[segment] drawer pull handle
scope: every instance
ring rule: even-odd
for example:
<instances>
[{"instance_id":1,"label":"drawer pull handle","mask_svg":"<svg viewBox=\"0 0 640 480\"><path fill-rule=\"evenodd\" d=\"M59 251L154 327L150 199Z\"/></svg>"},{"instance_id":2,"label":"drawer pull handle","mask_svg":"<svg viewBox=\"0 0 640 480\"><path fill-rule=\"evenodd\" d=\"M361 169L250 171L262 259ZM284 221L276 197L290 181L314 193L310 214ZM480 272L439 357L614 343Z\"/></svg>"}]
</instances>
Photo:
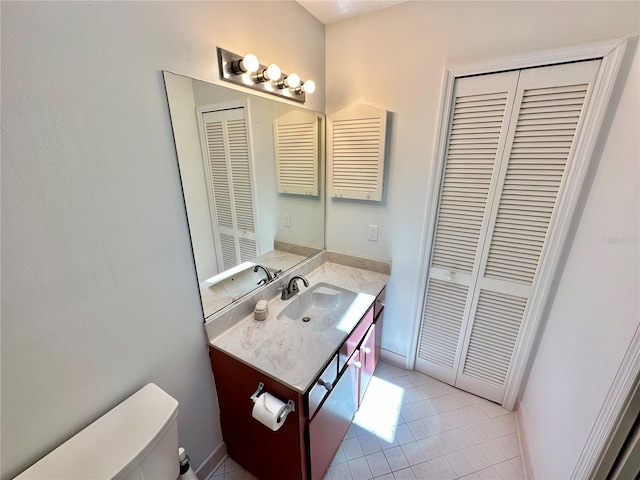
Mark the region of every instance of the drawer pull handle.
<instances>
[{"instance_id":1,"label":"drawer pull handle","mask_svg":"<svg viewBox=\"0 0 640 480\"><path fill-rule=\"evenodd\" d=\"M327 391L331 391L333 387L332 383L330 382L325 382L324 380L320 379L317 382L318 385L323 386L325 387Z\"/></svg>"},{"instance_id":2,"label":"drawer pull handle","mask_svg":"<svg viewBox=\"0 0 640 480\"><path fill-rule=\"evenodd\" d=\"M365 347L364 350L365 354L369 354L371 353L371 349L369 347Z\"/></svg>"},{"instance_id":3,"label":"drawer pull handle","mask_svg":"<svg viewBox=\"0 0 640 480\"><path fill-rule=\"evenodd\" d=\"M354 362L355 367L358 369L362 368L362 363L359 361L355 361L357 362Z\"/></svg>"},{"instance_id":4,"label":"drawer pull handle","mask_svg":"<svg viewBox=\"0 0 640 480\"><path fill-rule=\"evenodd\" d=\"M380 301L379 302L382 307L385 307L385 302L386 301L382 300Z\"/></svg>"}]
</instances>

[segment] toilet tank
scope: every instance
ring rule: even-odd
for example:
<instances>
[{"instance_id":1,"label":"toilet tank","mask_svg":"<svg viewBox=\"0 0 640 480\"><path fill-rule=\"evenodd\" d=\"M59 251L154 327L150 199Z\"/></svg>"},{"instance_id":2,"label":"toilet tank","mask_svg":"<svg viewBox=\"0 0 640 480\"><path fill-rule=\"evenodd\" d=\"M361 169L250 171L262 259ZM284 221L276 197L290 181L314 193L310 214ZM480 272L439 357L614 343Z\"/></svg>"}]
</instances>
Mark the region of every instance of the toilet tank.
<instances>
[{"instance_id":1,"label":"toilet tank","mask_svg":"<svg viewBox=\"0 0 640 480\"><path fill-rule=\"evenodd\" d=\"M132 479L176 480L179 474L177 420L178 402L157 386L151 382L16 477L16 479L51 479L80 480L103 479L134 480Z\"/></svg>"}]
</instances>

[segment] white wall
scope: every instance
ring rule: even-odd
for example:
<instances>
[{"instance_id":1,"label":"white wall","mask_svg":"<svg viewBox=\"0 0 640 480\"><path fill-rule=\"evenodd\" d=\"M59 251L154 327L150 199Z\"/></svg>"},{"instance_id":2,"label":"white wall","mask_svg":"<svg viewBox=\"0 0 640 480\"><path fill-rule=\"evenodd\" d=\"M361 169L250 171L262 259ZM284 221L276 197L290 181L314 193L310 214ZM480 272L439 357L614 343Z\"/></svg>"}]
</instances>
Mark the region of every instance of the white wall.
<instances>
[{"instance_id":1,"label":"white wall","mask_svg":"<svg viewBox=\"0 0 640 480\"><path fill-rule=\"evenodd\" d=\"M179 437L197 467L221 442L217 403L208 359L203 323L161 70L166 69L213 82L217 76L215 45L242 53L252 51L260 58L279 62L285 71L296 70L302 76L316 79L319 87L306 106L321 111L324 105L324 28L295 2L42 2L3 2L1 19L2 143L2 385L1 478L11 478L148 382L155 382L180 402ZM277 36L263 35L265 24L280 32Z\"/></svg>"},{"instance_id":2,"label":"white wall","mask_svg":"<svg viewBox=\"0 0 640 480\"><path fill-rule=\"evenodd\" d=\"M493 58L639 34L640 28L638 2L411 2L327 27L327 114L334 112L351 103L360 102L388 109L393 114L391 144L385 200L379 204L328 199L327 249L393 260L392 274L387 291L387 305L382 347L405 356L411 351L410 334L418 320L414 314L419 292L421 236L432 181L430 177L444 66L463 65ZM627 81L627 91L611 126L607 149L602 159L580 225L581 230L572 243L570 261L557 294L537 360L523 402L527 411L525 425L539 478L564 478L570 472L638 321L638 245L608 246L601 244L602 235L638 235L637 72ZM366 233L368 224L380 225L379 242L367 242ZM581 324L575 342L571 330ZM553 415L543 420L540 416L552 411Z\"/></svg>"}]
</instances>

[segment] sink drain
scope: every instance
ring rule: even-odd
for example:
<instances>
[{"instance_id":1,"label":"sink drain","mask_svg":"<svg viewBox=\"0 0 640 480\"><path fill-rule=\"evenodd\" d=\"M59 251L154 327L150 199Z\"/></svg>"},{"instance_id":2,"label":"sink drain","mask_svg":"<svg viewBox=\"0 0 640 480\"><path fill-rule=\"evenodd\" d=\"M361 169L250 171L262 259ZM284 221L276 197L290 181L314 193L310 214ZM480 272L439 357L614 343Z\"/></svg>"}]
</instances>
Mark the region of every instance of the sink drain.
<instances>
[{"instance_id":1,"label":"sink drain","mask_svg":"<svg viewBox=\"0 0 640 480\"><path fill-rule=\"evenodd\" d=\"M302 321L305 322L305 323L310 321L311 320L310 317L306 316L302 318Z\"/></svg>"}]
</instances>

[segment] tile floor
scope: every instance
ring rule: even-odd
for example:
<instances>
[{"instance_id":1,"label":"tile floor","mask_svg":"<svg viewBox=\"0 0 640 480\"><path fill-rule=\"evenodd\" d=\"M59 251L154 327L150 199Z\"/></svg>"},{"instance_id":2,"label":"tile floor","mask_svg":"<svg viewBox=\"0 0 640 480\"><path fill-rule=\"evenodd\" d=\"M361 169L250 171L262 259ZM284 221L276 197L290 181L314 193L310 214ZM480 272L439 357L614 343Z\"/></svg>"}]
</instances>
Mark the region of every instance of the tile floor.
<instances>
[{"instance_id":1,"label":"tile floor","mask_svg":"<svg viewBox=\"0 0 640 480\"><path fill-rule=\"evenodd\" d=\"M524 480L514 415L496 404L459 390L418 372L407 371L385 362L380 362L360 408L327 473L324 480L398 480L402 479L433 480ZM211 475L210 480L252 480L256 478L229 458Z\"/></svg>"}]
</instances>

